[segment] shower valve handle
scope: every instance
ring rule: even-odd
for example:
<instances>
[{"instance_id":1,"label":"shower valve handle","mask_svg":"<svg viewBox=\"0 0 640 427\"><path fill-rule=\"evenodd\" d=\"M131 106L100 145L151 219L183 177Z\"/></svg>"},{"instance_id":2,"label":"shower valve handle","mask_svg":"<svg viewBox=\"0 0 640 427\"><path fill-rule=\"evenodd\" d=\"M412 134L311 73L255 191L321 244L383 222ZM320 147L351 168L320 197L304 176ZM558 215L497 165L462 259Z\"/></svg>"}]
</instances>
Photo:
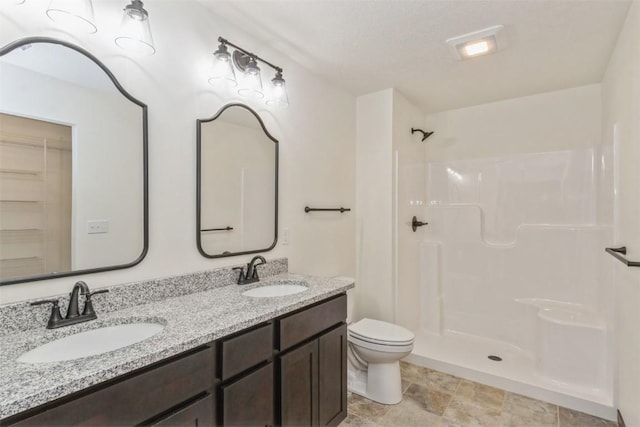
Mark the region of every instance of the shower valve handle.
<instances>
[{"instance_id":1,"label":"shower valve handle","mask_svg":"<svg viewBox=\"0 0 640 427\"><path fill-rule=\"evenodd\" d=\"M413 232L416 232L418 227L424 226L429 224L426 222L418 221L416 216L413 216L411 225Z\"/></svg>"}]
</instances>

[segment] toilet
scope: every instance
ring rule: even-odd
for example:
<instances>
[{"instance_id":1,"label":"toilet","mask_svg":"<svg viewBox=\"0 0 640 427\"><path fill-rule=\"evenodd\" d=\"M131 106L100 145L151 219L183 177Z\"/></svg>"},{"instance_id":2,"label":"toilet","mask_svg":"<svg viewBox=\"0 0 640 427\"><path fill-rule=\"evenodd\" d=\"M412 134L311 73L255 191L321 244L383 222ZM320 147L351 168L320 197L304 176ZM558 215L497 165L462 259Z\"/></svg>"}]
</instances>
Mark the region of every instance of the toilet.
<instances>
[{"instance_id":1,"label":"toilet","mask_svg":"<svg viewBox=\"0 0 640 427\"><path fill-rule=\"evenodd\" d=\"M402 402L401 378L399 360L411 353L414 341L414 334L410 331L397 325L373 319L364 318L348 326L347 338L348 342L348 387L349 391L374 401L384 404L396 404Z\"/></svg>"}]
</instances>

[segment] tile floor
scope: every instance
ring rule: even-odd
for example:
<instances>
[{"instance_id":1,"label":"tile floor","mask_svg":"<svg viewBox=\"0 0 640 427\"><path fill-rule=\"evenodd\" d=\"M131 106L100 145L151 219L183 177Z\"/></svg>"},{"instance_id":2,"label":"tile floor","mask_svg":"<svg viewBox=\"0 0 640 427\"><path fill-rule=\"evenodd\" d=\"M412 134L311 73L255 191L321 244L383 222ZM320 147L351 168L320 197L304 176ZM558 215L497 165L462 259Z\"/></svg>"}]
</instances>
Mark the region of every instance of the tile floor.
<instances>
[{"instance_id":1,"label":"tile floor","mask_svg":"<svg viewBox=\"0 0 640 427\"><path fill-rule=\"evenodd\" d=\"M562 407L456 377L437 371L401 362L404 400L398 405L384 405L370 401L354 394L349 394L348 410L349 415L338 427L370 427L385 426L402 427L419 426L460 427L464 426L483 427L585 427L599 426L616 427L615 423Z\"/></svg>"}]
</instances>

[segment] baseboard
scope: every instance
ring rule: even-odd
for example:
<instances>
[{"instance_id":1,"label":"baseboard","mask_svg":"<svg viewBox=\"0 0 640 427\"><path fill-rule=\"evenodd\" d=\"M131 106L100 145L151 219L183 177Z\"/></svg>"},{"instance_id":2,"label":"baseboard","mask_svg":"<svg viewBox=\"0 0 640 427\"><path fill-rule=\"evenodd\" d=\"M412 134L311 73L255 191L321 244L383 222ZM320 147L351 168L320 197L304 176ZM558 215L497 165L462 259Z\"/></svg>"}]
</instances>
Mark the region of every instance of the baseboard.
<instances>
[{"instance_id":1,"label":"baseboard","mask_svg":"<svg viewBox=\"0 0 640 427\"><path fill-rule=\"evenodd\" d=\"M618 427L626 427L624 420L620 411L618 409L617 412L617 417Z\"/></svg>"}]
</instances>

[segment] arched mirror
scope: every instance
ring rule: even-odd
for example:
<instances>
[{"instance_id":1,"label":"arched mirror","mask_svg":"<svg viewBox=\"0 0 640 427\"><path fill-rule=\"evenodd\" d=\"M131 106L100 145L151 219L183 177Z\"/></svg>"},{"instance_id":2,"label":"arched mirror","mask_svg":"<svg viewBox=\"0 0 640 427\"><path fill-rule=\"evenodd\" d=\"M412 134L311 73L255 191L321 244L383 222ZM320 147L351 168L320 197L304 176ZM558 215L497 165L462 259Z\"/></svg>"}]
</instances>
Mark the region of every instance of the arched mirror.
<instances>
[{"instance_id":1,"label":"arched mirror","mask_svg":"<svg viewBox=\"0 0 640 427\"><path fill-rule=\"evenodd\" d=\"M214 258L267 251L275 246L277 239L278 174L278 141L270 135L257 113L244 104L230 104L225 106L214 116L208 119L197 120L197 242L200 253L205 257Z\"/></svg>"},{"instance_id":2,"label":"arched mirror","mask_svg":"<svg viewBox=\"0 0 640 427\"><path fill-rule=\"evenodd\" d=\"M90 53L69 43L49 38L33 37L11 43L0 50L0 284L9 284L132 267L143 259L148 249L147 146L147 106L127 93L106 66Z\"/></svg>"}]
</instances>

